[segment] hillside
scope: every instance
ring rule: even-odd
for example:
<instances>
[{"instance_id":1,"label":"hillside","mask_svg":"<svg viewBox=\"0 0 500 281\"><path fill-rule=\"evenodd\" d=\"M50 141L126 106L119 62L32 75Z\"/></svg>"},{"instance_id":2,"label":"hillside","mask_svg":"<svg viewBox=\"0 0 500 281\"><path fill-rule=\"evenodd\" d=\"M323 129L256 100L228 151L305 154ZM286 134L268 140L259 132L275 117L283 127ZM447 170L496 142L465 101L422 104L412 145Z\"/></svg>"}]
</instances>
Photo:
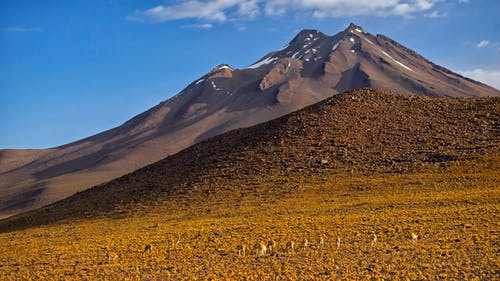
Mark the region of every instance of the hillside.
<instances>
[{"instance_id":1,"label":"hillside","mask_svg":"<svg viewBox=\"0 0 500 281\"><path fill-rule=\"evenodd\" d=\"M107 183L77 194L40 210L19 215L1 222L0 230L16 226L23 227L48 223L62 219L101 215L107 216L132 212L142 209L151 210L172 196L180 195L202 197L212 194L243 193L259 190L260 185L274 183L277 187L261 192L270 192L272 199L291 192L305 181L326 175L352 173L372 174L381 173L405 173L448 166L454 162L475 159L490 155L497 155L500 147L500 98L452 99L439 99L424 97L398 95L369 89L363 89L338 95L294 113L253 127L237 130L209 139L146 167Z\"/></svg>"},{"instance_id":2,"label":"hillside","mask_svg":"<svg viewBox=\"0 0 500 281\"><path fill-rule=\"evenodd\" d=\"M236 130L214 137L118 179L82 192L44 208L0 221L0 275L8 280L58 279L75 280L264 280L270 279L289 280L400 280L494 280L498 275L498 221L495 216L500 210L499 98L443 99L397 95L369 89L342 94L278 119L249 128ZM269 252L257 256L252 246L260 242L274 246Z\"/></svg>"},{"instance_id":3,"label":"hillside","mask_svg":"<svg viewBox=\"0 0 500 281\"><path fill-rule=\"evenodd\" d=\"M77 194L45 208L0 221L0 275L7 280L59 279L72 280L276 280L494 280L498 275L498 213L500 209L499 98L441 99L397 95L375 90L364 89L338 95L300 111L254 127L233 131L207 140L158 162L110 182ZM269 242L274 246L269 252L256 256L252 249L256 242ZM240 246L246 246L246 253L242 253Z\"/></svg>"},{"instance_id":4,"label":"hillside","mask_svg":"<svg viewBox=\"0 0 500 281\"><path fill-rule=\"evenodd\" d=\"M316 30L302 30L283 48L270 52L247 68L237 69L225 64L221 64L188 85L180 93L131 119L120 126L90 137L65 145L48 150L24 152L20 151L0 151L0 218L46 205L98 184L108 181L162 159L194 144L233 129L247 127L277 118L348 90L370 87L407 95L420 95L438 97L465 97L500 96L500 92L493 88L461 76L433 63L410 49L385 36L371 34L359 26L352 24L332 37Z\"/></svg>"}]
</instances>

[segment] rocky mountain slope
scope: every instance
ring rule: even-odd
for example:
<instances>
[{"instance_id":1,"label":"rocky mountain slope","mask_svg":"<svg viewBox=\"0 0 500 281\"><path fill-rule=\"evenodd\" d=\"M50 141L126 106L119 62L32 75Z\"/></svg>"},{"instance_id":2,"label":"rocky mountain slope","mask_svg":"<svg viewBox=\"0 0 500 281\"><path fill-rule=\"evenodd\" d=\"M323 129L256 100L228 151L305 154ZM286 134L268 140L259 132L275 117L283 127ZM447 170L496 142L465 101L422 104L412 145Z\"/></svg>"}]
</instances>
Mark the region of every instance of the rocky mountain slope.
<instances>
[{"instance_id":1,"label":"rocky mountain slope","mask_svg":"<svg viewBox=\"0 0 500 281\"><path fill-rule=\"evenodd\" d=\"M480 158L486 155L497 155L500 151L500 98L446 99L398 95L371 89L362 89L332 97L302 110L268 122L248 128L235 130L209 139L186 149L176 154L105 184L97 186L39 210L15 216L2 222L2 228L50 223L61 219L102 215L111 216L170 203L169 199L179 195L191 198L202 198L215 194L222 198L226 194L244 194L250 191L259 191L260 186L275 186L275 188L263 190L267 197L278 197L301 186L303 181L336 173L397 173L439 168L458 161Z\"/></svg>"},{"instance_id":2,"label":"rocky mountain slope","mask_svg":"<svg viewBox=\"0 0 500 281\"><path fill-rule=\"evenodd\" d=\"M365 87L372 87L407 95L411 94L438 97L457 97L500 96L498 90L463 77L429 61L413 51L382 35L373 35L352 23L347 29L333 36L328 36L316 30L302 30L286 47L268 54L254 64L244 69L235 69L227 65L220 65L187 87L176 96L135 117L118 127L76 142L44 151L0 151L0 216L7 216L42 206L63 198L94 185L107 181L164 158L203 140L230 130L255 125L287 114L347 90Z\"/></svg>"}]
</instances>

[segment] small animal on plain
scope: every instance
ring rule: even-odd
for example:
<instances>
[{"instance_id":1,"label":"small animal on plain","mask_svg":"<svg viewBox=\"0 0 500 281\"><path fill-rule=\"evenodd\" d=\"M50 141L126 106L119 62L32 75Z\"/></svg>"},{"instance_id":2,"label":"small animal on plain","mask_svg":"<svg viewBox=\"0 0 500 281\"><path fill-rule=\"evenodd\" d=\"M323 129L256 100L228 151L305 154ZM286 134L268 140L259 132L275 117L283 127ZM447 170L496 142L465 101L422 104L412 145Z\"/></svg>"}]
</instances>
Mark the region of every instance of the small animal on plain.
<instances>
[{"instance_id":1,"label":"small animal on plain","mask_svg":"<svg viewBox=\"0 0 500 281\"><path fill-rule=\"evenodd\" d=\"M242 245L238 245L236 249L237 249L239 257L240 256L245 256L246 252L246 246L241 244Z\"/></svg>"},{"instance_id":2,"label":"small animal on plain","mask_svg":"<svg viewBox=\"0 0 500 281\"><path fill-rule=\"evenodd\" d=\"M320 236L318 246L321 250L324 246L325 242L323 236Z\"/></svg>"},{"instance_id":3,"label":"small animal on plain","mask_svg":"<svg viewBox=\"0 0 500 281\"><path fill-rule=\"evenodd\" d=\"M337 237L337 243L336 241L337 249L339 249L341 245L341 241L339 237Z\"/></svg>"},{"instance_id":4,"label":"small animal on plain","mask_svg":"<svg viewBox=\"0 0 500 281\"><path fill-rule=\"evenodd\" d=\"M309 244L309 242L307 238L304 238L303 243L303 249L306 250L308 248Z\"/></svg>"},{"instance_id":5,"label":"small animal on plain","mask_svg":"<svg viewBox=\"0 0 500 281\"><path fill-rule=\"evenodd\" d=\"M144 253L151 253L153 248L151 244L147 244L144 249Z\"/></svg>"},{"instance_id":6,"label":"small animal on plain","mask_svg":"<svg viewBox=\"0 0 500 281\"><path fill-rule=\"evenodd\" d=\"M277 243L273 240L269 240L267 244L267 249L269 253L271 253L275 252L277 247Z\"/></svg>"},{"instance_id":7,"label":"small animal on plain","mask_svg":"<svg viewBox=\"0 0 500 281\"><path fill-rule=\"evenodd\" d=\"M287 241L286 247L286 251L290 252L294 250L295 243L293 242L295 241L289 241L288 243Z\"/></svg>"},{"instance_id":8,"label":"small animal on plain","mask_svg":"<svg viewBox=\"0 0 500 281\"><path fill-rule=\"evenodd\" d=\"M377 236L378 235L374 234L373 239L371 243L371 246L375 246L377 244L378 240Z\"/></svg>"},{"instance_id":9,"label":"small animal on plain","mask_svg":"<svg viewBox=\"0 0 500 281\"><path fill-rule=\"evenodd\" d=\"M267 252L267 246L262 242L257 242L254 246L254 252L256 256L256 257L265 255Z\"/></svg>"},{"instance_id":10,"label":"small animal on plain","mask_svg":"<svg viewBox=\"0 0 500 281\"><path fill-rule=\"evenodd\" d=\"M106 256L108 260L116 260L118 258L118 254L114 252L108 252Z\"/></svg>"},{"instance_id":11,"label":"small animal on plain","mask_svg":"<svg viewBox=\"0 0 500 281\"><path fill-rule=\"evenodd\" d=\"M410 233L412 241L415 242L417 241L418 237L418 235L413 232Z\"/></svg>"}]
</instances>

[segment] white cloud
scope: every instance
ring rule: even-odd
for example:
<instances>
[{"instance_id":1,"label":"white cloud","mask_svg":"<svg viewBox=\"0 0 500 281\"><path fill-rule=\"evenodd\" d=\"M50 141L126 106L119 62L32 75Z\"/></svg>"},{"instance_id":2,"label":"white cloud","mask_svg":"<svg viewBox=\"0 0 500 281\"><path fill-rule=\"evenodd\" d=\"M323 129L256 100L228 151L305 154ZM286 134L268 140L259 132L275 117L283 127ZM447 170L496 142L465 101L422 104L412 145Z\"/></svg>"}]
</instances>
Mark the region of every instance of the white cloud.
<instances>
[{"instance_id":1,"label":"white cloud","mask_svg":"<svg viewBox=\"0 0 500 281\"><path fill-rule=\"evenodd\" d=\"M213 24L209 23L203 23L205 24L200 24L196 26L203 29L208 29L213 28Z\"/></svg>"},{"instance_id":2,"label":"white cloud","mask_svg":"<svg viewBox=\"0 0 500 281\"><path fill-rule=\"evenodd\" d=\"M259 1L257 0L252 0L248 1L242 1L239 5L238 9L238 13L240 16L247 17L250 19L254 19L260 12Z\"/></svg>"},{"instance_id":3,"label":"white cloud","mask_svg":"<svg viewBox=\"0 0 500 281\"><path fill-rule=\"evenodd\" d=\"M486 84L494 87L500 90L500 70L487 70L479 68L477 69L466 71L459 71L459 73L466 77L468 77Z\"/></svg>"},{"instance_id":4,"label":"white cloud","mask_svg":"<svg viewBox=\"0 0 500 281\"><path fill-rule=\"evenodd\" d=\"M259 13L258 0L217 0L205 1L191 0L189 1L184 1L176 5L167 6L161 5L142 11L137 11L132 15L127 17L128 20L137 21L163 22L183 19L199 19L211 22L226 22L228 19L228 12L232 12L239 17L246 17L253 18ZM235 9L235 11L229 11Z\"/></svg>"},{"instance_id":5,"label":"white cloud","mask_svg":"<svg viewBox=\"0 0 500 281\"><path fill-rule=\"evenodd\" d=\"M431 18L442 18L447 16L447 13L443 12L433 11L433 12L425 14L424 13L424 17Z\"/></svg>"},{"instance_id":6,"label":"white cloud","mask_svg":"<svg viewBox=\"0 0 500 281\"><path fill-rule=\"evenodd\" d=\"M475 46L478 48L482 48L486 47L491 43L487 40L482 40Z\"/></svg>"},{"instance_id":7,"label":"white cloud","mask_svg":"<svg viewBox=\"0 0 500 281\"><path fill-rule=\"evenodd\" d=\"M28 27L30 28L22 27L8 27L0 29L3 32L16 32L20 33L29 32L41 32L42 30L41 28L35 27Z\"/></svg>"},{"instance_id":8,"label":"white cloud","mask_svg":"<svg viewBox=\"0 0 500 281\"><path fill-rule=\"evenodd\" d=\"M284 15L290 12L305 13L318 18L362 16L391 16L412 17L420 13L428 12L443 0L359 0L355 1L349 0L190 0L178 2L172 5L161 5L137 12L125 18L132 21L163 22L184 19L193 19L205 22L217 22L221 23L231 21L252 20L262 13L268 16ZM435 18L445 16L445 14L435 11L426 15Z\"/></svg>"},{"instance_id":9,"label":"white cloud","mask_svg":"<svg viewBox=\"0 0 500 281\"><path fill-rule=\"evenodd\" d=\"M183 28L200 29L210 29L214 27L214 24L210 23L198 23L194 24L186 25L182 26Z\"/></svg>"},{"instance_id":10,"label":"white cloud","mask_svg":"<svg viewBox=\"0 0 500 281\"><path fill-rule=\"evenodd\" d=\"M283 14L290 10L311 12L313 16L317 18L338 17L358 16L362 15L379 16L402 16L407 17L419 12L426 11L434 7L439 0L360 0L356 1L348 0L291 0L287 1L283 0L270 0L265 2L265 10L267 14Z\"/></svg>"}]
</instances>

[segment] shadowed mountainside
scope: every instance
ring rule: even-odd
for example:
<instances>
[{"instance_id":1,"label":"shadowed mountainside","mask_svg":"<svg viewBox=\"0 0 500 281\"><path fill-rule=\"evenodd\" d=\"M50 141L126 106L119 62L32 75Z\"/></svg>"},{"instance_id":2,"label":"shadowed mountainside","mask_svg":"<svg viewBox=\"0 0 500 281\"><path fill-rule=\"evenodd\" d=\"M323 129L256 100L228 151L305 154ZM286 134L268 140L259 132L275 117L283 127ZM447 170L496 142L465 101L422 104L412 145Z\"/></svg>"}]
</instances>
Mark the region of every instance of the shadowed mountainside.
<instances>
[{"instance_id":1,"label":"shadowed mountainside","mask_svg":"<svg viewBox=\"0 0 500 281\"><path fill-rule=\"evenodd\" d=\"M497 155L500 150L500 98L448 99L398 95L371 89L362 89L338 95L278 119L248 128L235 130L199 143L176 154L105 184L100 185L38 210L18 215L0 222L0 229L20 228L49 223L65 219L101 216L121 216L138 209L146 212L160 205L170 204L175 196L190 198L202 198L215 194L221 198L226 194L242 194L249 191L266 193L271 198L277 198L292 191L308 178L354 171L364 173L398 173L445 166L457 161L473 159L487 155ZM263 183L275 186L272 190L258 190Z\"/></svg>"}]
</instances>

